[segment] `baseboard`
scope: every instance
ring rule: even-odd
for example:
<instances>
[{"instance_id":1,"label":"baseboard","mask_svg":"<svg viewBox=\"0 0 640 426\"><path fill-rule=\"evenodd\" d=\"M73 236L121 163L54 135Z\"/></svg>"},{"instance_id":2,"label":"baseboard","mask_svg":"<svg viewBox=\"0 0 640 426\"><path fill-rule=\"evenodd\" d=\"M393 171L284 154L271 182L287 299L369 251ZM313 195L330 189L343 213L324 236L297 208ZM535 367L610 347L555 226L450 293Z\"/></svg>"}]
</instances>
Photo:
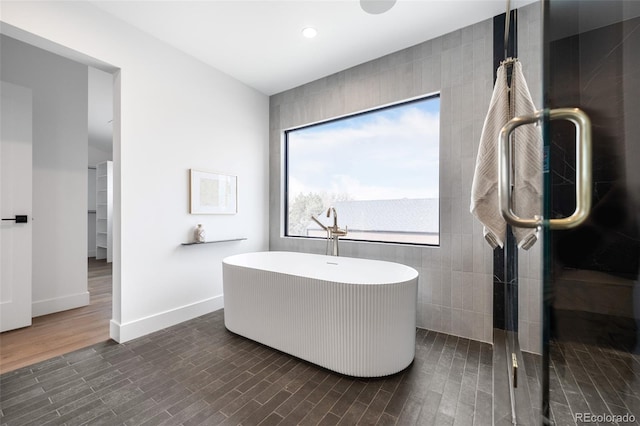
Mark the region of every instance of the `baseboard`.
<instances>
[{"instance_id":1,"label":"baseboard","mask_svg":"<svg viewBox=\"0 0 640 426\"><path fill-rule=\"evenodd\" d=\"M122 343L160 330L200 316L223 308L224 304L223 294L215 297L143 318L125 323L120 323L114 320L110 321L110 337L117 342Z\"/></svg>"},{"instance_id":2,"label":"baseboard","mask_svg":"<svg viewBox=\"0 0 640 426\"><path fill-rule=\"evenodd\" d=\"M37 317L54 313L90 305L90 292L83 292L79 293L51 299L36 301L32 302L32 317Z\"/></svg>"}]
</instances>

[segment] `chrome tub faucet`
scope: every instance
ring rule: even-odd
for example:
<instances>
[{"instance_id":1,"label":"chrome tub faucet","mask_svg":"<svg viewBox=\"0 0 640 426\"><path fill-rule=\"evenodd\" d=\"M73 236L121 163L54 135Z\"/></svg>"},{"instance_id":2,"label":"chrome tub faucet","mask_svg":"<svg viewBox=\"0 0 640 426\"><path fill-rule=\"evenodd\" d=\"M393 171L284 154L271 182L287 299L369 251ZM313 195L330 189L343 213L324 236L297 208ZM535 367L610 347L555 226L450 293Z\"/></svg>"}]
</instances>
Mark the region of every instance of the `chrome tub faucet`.
<instances>
[{"instance_id":1,"label":"chrome tub faucet","mask_svg":"<svg viewBox=\"0 0 640 426\"><path fill-rule=\"evenodd\" d=\"M337 221L337 213L334 207L329 207L326 214L326 217L330 217L332 212L334 218L333 222L333 226L326 226L321 223L316 217L312 216L311 217L319 226L327 232L327 241L326 254L328 255L339 256L339 250L338 243L339 237L347 235L348 231L347 227L344 229L339 228Z\"/></svg>"}]
</instances>

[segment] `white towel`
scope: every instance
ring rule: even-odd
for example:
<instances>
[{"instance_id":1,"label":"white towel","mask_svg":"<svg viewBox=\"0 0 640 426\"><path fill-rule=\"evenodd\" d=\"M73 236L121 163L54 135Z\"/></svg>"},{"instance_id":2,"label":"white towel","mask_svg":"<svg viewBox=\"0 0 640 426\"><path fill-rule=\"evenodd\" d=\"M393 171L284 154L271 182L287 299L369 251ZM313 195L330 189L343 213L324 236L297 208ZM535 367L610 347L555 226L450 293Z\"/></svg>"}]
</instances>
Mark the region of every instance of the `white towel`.
<instances>
[{"instance_id":1,"label":"white towel","mask_svg":"<svg viewBox=\"0 0 640 426\"><path fill-rule=\"evenodd\" d=\"M498 202L498 147L500 130L507 123L509 114L509 89L515 91L515 105L514 116L530 115L536 111L522 72L521 64L517 61L513 63L512 89L508 87L505 66L501 65L497 71L497 77L488 113L484 123L476 163L471 195L471 213L481 221L484 226L484 236L492 248L503 247L506 230L506 223L502 217ZM526 125L517 128L514 133L514 175L513 210L520 218L532 218L536 215L540 215L542 190L541 173L542 164L541 160L542 140L539 125ZM537 229L513 227L513 231L519 247L527 250L537 241Z\"/></svg>"}]
</instances>

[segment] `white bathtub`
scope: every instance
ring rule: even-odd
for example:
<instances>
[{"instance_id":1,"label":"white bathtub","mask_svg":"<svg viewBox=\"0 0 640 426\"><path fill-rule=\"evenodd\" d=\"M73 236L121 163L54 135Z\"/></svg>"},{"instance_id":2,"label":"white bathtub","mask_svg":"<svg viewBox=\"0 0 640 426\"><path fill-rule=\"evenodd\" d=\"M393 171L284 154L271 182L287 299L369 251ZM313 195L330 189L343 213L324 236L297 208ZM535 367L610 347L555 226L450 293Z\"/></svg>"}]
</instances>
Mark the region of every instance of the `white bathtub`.
<instances>
[{"instance_id":1,"label":"white bathtub","mask_svg":"<svg viewBox=\"0 0 640 426\"><path fill-rule=\"evenodd\" d=\"M260 252L231 256L223 260L224 314L226 328L235 333L342 374L360 377L379 377L399 372L411 364L415 354L416 309L418 272L405 265L381 261L290 252Z\"/></svg>"}]
</instances>

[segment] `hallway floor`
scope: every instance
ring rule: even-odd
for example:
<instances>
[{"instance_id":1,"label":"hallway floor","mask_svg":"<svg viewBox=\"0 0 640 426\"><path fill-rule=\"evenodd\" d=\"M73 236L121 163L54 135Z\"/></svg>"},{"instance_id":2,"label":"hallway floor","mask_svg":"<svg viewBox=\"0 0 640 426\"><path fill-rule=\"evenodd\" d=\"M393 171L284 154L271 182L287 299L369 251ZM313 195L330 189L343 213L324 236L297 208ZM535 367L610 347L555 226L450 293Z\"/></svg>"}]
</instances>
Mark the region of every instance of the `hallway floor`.
<instances>
[{"instance_id":1,"label":"hallway floor","mask_svg":"<svg viewBox=\"0 0 640 426\"><path fill-rule=\"evenodd\" d=\"M0 334L0 374L7 372L61 355L100 342L109 341L109 322L112 316L112 264L105 261L88 258L88 289L90 293L90 305L83 307L34 318L31 326L6 332Z\"/></svg>"}]
</instances>

